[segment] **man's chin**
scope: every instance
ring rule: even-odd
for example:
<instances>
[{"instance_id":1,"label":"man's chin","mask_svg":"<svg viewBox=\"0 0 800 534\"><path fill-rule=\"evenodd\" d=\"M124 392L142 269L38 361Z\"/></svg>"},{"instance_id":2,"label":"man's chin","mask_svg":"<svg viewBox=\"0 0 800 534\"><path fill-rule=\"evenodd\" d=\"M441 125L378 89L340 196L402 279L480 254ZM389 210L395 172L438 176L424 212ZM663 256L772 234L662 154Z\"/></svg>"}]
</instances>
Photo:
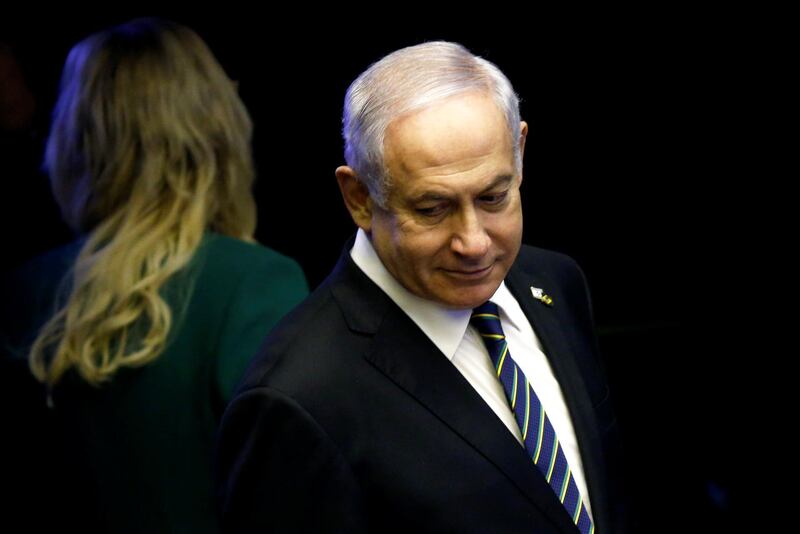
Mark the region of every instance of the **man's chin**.
<instances>
[{"instance_id":1,"label":"man's chin","mask_svg":"<svg viewBox=\"0 0 800 534\"><path fill-rule=\"evenodd\" d=\"M495 283L485 283L478 286L456 287L446 293L439 296L438 300L440 304L452 309L472 309L483 304L493 296L502 281Z\"/></svg>"}]
</instances>

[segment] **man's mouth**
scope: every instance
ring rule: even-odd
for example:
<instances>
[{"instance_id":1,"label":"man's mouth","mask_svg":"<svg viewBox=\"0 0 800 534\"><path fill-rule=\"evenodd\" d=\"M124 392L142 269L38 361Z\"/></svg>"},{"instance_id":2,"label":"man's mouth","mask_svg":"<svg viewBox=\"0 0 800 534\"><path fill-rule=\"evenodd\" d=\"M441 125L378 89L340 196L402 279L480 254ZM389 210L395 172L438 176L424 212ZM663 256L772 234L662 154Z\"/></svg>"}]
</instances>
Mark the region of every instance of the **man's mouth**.
<instances>
[{"instance_id":1,"label":"man's mouth","mask_svg":"<svg viewBox=\"0 0 800 534\"><path fill-rule=\"evenodd\" d=\"M489 274L494 266L494 262L487 266L479 268L475 268L445 269L443 270L450 276L465 279L479 279Z\"/></svg>"}]
</instances>

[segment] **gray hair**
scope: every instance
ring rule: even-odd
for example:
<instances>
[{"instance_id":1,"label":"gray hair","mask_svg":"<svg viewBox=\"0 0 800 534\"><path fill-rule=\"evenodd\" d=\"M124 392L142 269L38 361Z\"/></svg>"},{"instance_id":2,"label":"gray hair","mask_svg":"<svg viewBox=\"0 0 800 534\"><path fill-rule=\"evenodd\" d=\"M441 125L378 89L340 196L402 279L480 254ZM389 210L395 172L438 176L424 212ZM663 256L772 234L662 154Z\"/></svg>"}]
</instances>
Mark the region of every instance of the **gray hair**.
<instances>
[{"instance_id":1,"label":"gray hair","mask_svg":"<svg viewBox=\"0 0 800 534\"><path fill-rule=\"evenodd\" d=\"M373 64L350 85L345 96L343 119L343 135L345 143L345 160L369 190L377 205L384 206L391 181L384 160L384 142L386 130L390 123L401 116L424 108L450 97L464 93L478 91L490 94L507 119L516 169L520 174L522 164L519 144L520 130L519 100L508 78L492 63L471 53L460 44L442 41L434 41L397 50Z\"/></svg>"}]
</instances>

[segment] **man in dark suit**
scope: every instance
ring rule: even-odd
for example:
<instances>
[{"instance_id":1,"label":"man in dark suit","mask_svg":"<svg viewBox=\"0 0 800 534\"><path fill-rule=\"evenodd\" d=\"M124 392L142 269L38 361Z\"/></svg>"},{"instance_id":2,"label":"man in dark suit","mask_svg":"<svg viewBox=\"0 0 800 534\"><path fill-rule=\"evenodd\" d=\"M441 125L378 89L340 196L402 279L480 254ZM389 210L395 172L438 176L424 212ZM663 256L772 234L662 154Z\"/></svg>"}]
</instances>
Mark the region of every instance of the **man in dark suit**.
<instances>
[{"instance_id":1,"label":"man in dark suit","mask_svg":"<svg viewBox=\"0 0 800 534\"><path fill-rule=\"evenodd\" d=\"M625 533L616 480L616 427L597 355L589 298L583 275L571 258L521 244L522 216L519 190L527 125L519 119L518 100L506 77L493 65L453 43L434 42L398 50L370 67L348 88L344 116L347 165L335 171L346 206L359 229L328 279L269 336L224 417L218 449L219 488L224 526L228 532L452 532Z\"/></svg>"}]
</instances>

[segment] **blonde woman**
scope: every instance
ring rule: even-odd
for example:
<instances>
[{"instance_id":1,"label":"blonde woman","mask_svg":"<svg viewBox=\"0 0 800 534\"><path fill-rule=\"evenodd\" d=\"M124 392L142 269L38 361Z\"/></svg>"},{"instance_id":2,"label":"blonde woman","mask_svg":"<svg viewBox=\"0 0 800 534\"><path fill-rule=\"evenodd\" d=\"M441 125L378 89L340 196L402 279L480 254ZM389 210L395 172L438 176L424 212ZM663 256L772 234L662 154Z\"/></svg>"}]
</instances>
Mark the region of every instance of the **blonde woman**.
<instances>
[{"instance_id":1,"label":"blonde woman","mask_svg":"<svg viewBox=\"0 0 800 534\"><path fill-rule=\"evenodd\" d=\"M66 221L81 235L79 241L28 263L11 285L12 339L29 332L27 357L31 372L43 386L41 397L57 426L55 440L43 448L48 456L67 458L72 470L81 474L81 514L87 523L109 532L214 532L216 528L210 463L217 422L238 380L269 329L308 292L303 272L295 262L253 242L257 211L251 191L254 173L250 150L251 122L234 86L201 39L192 30L163 20L141 19L92 35L72 48L66 63L45 156L53 191Z\"/></svg>"}]
</instances>

